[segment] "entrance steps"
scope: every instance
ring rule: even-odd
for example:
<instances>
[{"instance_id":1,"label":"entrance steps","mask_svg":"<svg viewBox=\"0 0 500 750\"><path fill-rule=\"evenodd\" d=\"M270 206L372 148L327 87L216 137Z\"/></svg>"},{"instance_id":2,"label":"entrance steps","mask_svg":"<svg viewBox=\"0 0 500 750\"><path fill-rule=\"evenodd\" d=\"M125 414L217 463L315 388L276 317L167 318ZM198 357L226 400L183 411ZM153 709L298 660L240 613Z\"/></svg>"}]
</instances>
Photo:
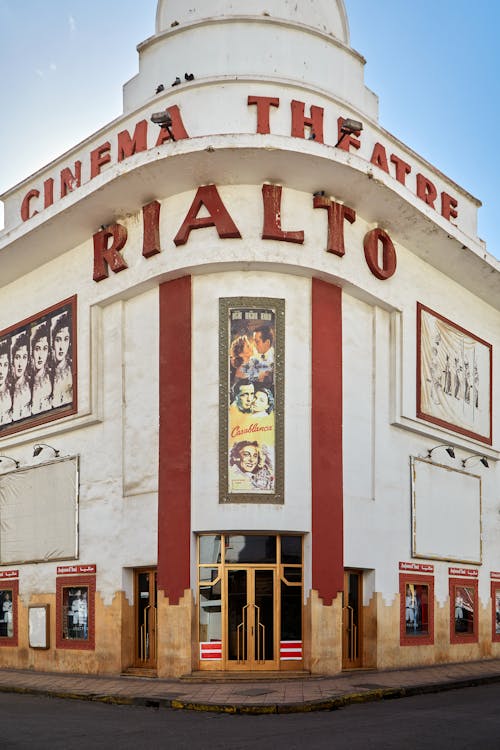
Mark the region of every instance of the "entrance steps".
<instances>
[{"instance_id":1,"label":"entrance steps","mask_svg":"<svg viewBox=\"0 0 500 750\"><path fill-rule=\"evenodd\" d=\"M156 669L153 669L141 667L129 667L121 673L122 676L137 677L153 678L157 678L158 676Z\"/></svg>"},{"instance_id":2,"label":"entrance steps","mask_svg":"<svg viewBox=\"0 0 500 750\"><path fill-rule=\"evenodd\" d=\"M218 683L237 682L278 681L298 679L306 679L311 677L310 672L297 670L286 670L282 671L244 671L240 672L234 671L195 671L189 674L181 675L180 681L191 683Z\"/></svg>"}]
</instances>

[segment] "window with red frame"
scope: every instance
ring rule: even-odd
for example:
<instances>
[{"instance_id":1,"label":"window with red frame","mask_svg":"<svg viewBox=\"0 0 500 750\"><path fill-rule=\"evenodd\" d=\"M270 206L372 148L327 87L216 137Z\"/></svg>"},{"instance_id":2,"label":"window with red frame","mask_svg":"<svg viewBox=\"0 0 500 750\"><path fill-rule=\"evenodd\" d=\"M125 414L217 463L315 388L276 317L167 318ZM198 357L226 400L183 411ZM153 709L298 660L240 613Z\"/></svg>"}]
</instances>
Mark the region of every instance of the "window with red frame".
<instances>
[{"instance_id":1,"label":"window with red frame","mask_svg":"<svg viewBox=\"0 0 500 750\"><path fill-rule=\"evenodd\" d=\"M492 611L492 641L500 641L500 582L492 582L491 587Z\"/></svg>"},{"instance_id":2,"label":"window with red frame","mask_svg":"<svg viewBox=\"0 0 500 750\"><path fill-rule=\"evenodd\" d=\"M455 579L450 579L450 642L455 643L477 642L478 638L477 610L478 588L477 580Z\"/></svg>"},{"instance_id":3,"label":"window with red frame","mask_svg":"<svg viewBox=\"0 0 500 750\"><path fill-rule=\"evenodd\" d=\"M400 596L401 606L400 629L400 639L401 645L428 645L434 643L434 580L432 576L424 576L400 574Z\"/></svg>"},{"instance_id":4,"label":"window with red frame","mask_svg":"<svg viewBox=\"0 0 500 750\"><path fill-rule=\"evenodd\" d=\"M16 606L17 590L12 585L8 585L0 589L0 641L5 645L16 645L17 639L17 628L15 627L17 615Z\"/></svg>"},{"instance_id":5,"label":"window with red frame","mask_svg":"<svg viewBox=\"0 0 500 750\"><path fill-rule=\"evenodd\" d=\"M65 648L89 650L95 648L94 615L95 589L95 576L75 577L66 577L57 578L57 635L56 642L57 648Z\"/></svg>"}]
</instances>

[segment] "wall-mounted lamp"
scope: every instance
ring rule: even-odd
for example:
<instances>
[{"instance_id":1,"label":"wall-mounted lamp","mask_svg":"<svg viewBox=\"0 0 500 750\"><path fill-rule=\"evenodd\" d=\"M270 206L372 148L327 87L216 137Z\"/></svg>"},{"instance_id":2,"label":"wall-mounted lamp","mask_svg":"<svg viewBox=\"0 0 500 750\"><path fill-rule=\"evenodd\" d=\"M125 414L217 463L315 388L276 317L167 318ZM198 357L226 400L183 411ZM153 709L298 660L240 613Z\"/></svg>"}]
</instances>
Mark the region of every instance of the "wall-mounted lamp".
<instances>
[{"instance_id":1,"label":"wall-mounted lamp","mask_svg":"<svg viewBox=\"0 0 500 750\"><path fill-rule=\"evenodd\" d=\"M359 135L363 128L362 122L358 121L349 118L345 118L340 128L341 135L338 141L335 145L335 147L338 147L344 138L348 135L352 135L354 134Z\"/></svg>"},{"instance_id":2,"label":"wall-mounted lamp","mask_svg":"<svg viewBox=\"0 0 500 750\"><path fill-rule=\"evenodd\" d=\"M162 128L167 130L170 137L174 142L176 140L173 134L171 129L172 123L172 119L168 110L168 109L161 112L153 113L151 116L150 121Z\"/></svg>"},{"instance_id":3,"label":"wall-mounted lamp","mask_svg":"<svg viewBox=\"0 0 500 750\"><path fill-rule=\"evenodd\" d=\"M427 458L431 458L432 456L433 451L439 448L445 448L445 449L449 456L453 459L455 458L455 453L454 448L450 445L444 444L440 444L430 449L428 449L427 456Z\"/></svg>"},{"instance_id":4,"label":"wall-mounted lamp","mask_svg":"<svg viewBox=\"0 0 500 750\"><path fill-rule=\"evenodd\" d=\"M15 463L15 467L18 468L20 464L21 463L17 460L9 456L3 455L1 455L0 458L0 462L2 462L2 460L7 459L14 462Z\"/></svg>"},{"instance_id":5,"label":"wall-mounted lamp","mask_svg":"<svg viewBox=\"0 0 500 750\"><path fill-rule=\"evenodd\" d=\"M462 460L462 467L466 467L467 462L473 459L479 459L479 461L485 468L489 468L489 464L486 457L474 454L469 456Z\"/></svg>"},{"instance_id":6,"label":"wall-mounted lamp","mask_svg":"<svg viewBox=\"0 0 500 750\"><path fill-rule=\"evenodd\" d=\"M36 457L41 453L44 448L48 448L55 452L54 453L55 457L59 457L60 451L45 443L39 443L34 446L33 455L35 457Z\"/></svg>"}]
</instances>

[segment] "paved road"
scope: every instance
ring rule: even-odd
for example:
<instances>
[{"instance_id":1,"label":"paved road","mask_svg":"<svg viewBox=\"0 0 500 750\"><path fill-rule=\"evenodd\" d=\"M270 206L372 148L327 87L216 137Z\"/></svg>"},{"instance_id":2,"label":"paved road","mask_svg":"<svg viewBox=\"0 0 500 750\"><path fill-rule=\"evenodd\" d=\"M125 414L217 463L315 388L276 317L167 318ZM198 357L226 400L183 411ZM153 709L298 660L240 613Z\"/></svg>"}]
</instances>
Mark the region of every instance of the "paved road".
<instances>
[{"instance_id":1,"label":"paved road","mask_svg":"<svg viewBox=\"0 0 500 750\"><path fill-rule=\"evenodd\" d=\"M37 750L96 750L103 748L114 750L216 750L220 749L299 750L393 750L500 750L500 685L496 684L408 698L350 706L340 710L307 714L246 716L121 706L11 694L0 694L0 747L4 750L22 749Z\"/></svg>"}]
</instances>

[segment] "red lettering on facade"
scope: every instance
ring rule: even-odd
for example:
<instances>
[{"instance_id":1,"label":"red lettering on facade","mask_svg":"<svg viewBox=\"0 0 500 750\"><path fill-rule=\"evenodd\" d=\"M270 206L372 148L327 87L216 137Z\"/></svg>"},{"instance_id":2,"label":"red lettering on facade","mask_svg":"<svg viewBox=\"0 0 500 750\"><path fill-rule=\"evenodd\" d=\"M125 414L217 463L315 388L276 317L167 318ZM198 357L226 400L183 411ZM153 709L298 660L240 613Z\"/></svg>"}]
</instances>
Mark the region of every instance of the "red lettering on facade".
<instances>
[{"instance_id":1,"label":"red lettering on facade","mask_svg":"<svg viewBox=\"0 0 500 750\"><path fill-rule=\"evenodd\" d=\"M44 208L46 208L53 204L54 200L54 181L52 178L48 178L48 179L44 181Z\"/></svg>"},{"instance_id":2,"label":"red lettering on facade","mask_svg":"<svg viewBox=\"0 0 500 750\"><path fill-rule=\"evenodd\" d=\"M271 106L275 107L279 107L280 98L272 97L252 96L248 96L247 103L249 106L253 105L257 105L257 127L256 132L260 134L270 134L270 110Z\"/></svg>"},{"instance_id":3,"label":"red lettering on facade","mask_svg":"<svg viewBox=\"0 0 500 750\"><path fill-rule=\"evenodd\" d=\"M338 148L348 151L350 146L352 146L357 149L360 149L361 143L358 137L354 137L354 135L342 133L341 128L345 121L345 118L339 117L337 121L338 133ZM354 134L359 137L361 131L358 131Z\"/></svg>"},{"instance_id":4,"label":"red lettering on facade","mask_svg":"<svg viewBox=\"0 0 500 750\"><path fill-rule=\"evenodd\" d=\"M186 217L177 234L174 240L176 246L182 245L186 243L192 230L202 228L215 226L220 238L241 238L241 235L224 205L215 185L206 185L198 188L196 195ZM202 217L198 217L198 214L202 207L205 207L210 216Z\"/></svg>"},{"instance_id":5,"label":"red lettering on facade","mask_svg":"<svg viewBox=\"0 0 500 750\"><path fill-rule=\"evenodd\" d=\"M395 166L395 179L405 186L406 177L411 171L411 166L403 160L397 156L391 153L390 160Z\"/></svg>"},{"instance_id":6,"label":"red lettering on facade","mask_svg":"<svg viewBox=\"0 0 500 750\"><path fill-rule=\"evenodd\" d=\"M458 209L458 201L450 195L443 191L441 194L441 215L448 220L451 221L452 217L453 218L457 219L458 215L457 207Z\"/></svg>"},{"instance_id":7,"label":"red lettering on facade","mask_svg":"<svg viewBox=\"0 0 500 750\"><path fill-rule=\"evenodd\" d=\"M282 187L276 185L264 184L262 190L264 209L264 219L263 224L262 239L277 240L302 244L304 241L304 233L302 230L298 231L284 231L281 227L281 203Z\"/></svg>"},{"instance_id":8,"label":"red lettering on facade","mask_svg":"<svg viewBox=\"0 0 500 750\"><path fill-rule=\"evenodd\" d=\"M381 169L387 173L389 173L389 169L386 150L382 144L376 143L373 150L370 162Z\"/></svg>"},{"instance_id":9,"label":"red lettering on facade","mask_svg":"<svg viewBox=\"0 0 500 750\"><path fill-rule=\"evenodd\" d=\"M382 228L375 228L367 233L364 238L364 252L366 261L371 272L380 280L385 280L391 277L395 273L397 262L396 254L394 246L388 234ZM382 265L379 264L379 242L382 246Z\"/></svg>"},{"instance_id":10,"label":"red lettering on facade","mask_svg":"<svg viewBox=\"0 0 500 750\"><path fill-rule=\"evenodd\" d=\"M33 198L39 198L40 194L38 190L32 189L27 193L23 199L20 212L22 221L26 221L39 213L35 208L32 213L30 205Z\"/></svg>"},{"instance_id":11,"label":"red lettering on facade","mask_svg":"<svg viewBox=\"0 0 500 750\"><path fill-rule=\"evenodd\" d=\"M82 166L81 161L76 161L74 165L74 173L68 167L63 169L60 173L60 197L63 198L70 192L81 186L81 168Z\"/></svg>"},{"instance_id":12,"label":"red lettering on facade","mask_svg":"<svg viewBox=\"0 0 500 750\"><path fill-rule=\"evenodd\" d=\"M161 252L160 243L159 227L160 205L159 201L153 201L142 208L143 218L143 246L142 255L147 258L152 256Z\"/></svg>"},{"instance_id":13,"label":"red lettering on facade","mask_svg":"<svg viewBox=\"0 0 500 750\"><path fill-rule=\"evenodd\" d=\"M142 120L136 124L133 136L132 138L128 131L124 130L118 133L117 139L118 143L118 162L122 161L135 153L147 150L147 129L148 125L146 120Z\"/></svg>"},{"instance_id":14,"label":"red lettering on facade","mask_svg":"<svg viewBox=\"0 0 500 750\"><path fill-rule=\"evenodd\" d=\"M172 105L167 108L172 121L170 128L175 141L190 138L184 126L178 105ZM161 128L155 145L158 147L171 138L170 134L166 128Z\"/></svg>"},{"instance_id":15,"label":"red lettering on facade","mask_svg":"<svg viewBox=\"0 0 500 750\"><path fill-rule=\"evenodd\" d=\"M324 109L313 105L310 109L310 117L305 117L305 103L296 100L292 100L291 105L292 122L291 131L292 137L305 138L305 129L307 126L310 130L309 138L320 143L324 143L323 134L323 127Z\"/></svg>"},{"instance_id":16,"label":"red lettering on facade","mask_svg":"<svg viewBox=\"0 0 500 750\"><path fill-rule=\"evenodd\" d=\"M101 170L102 166L110 162L111 158L110 153L111 145L108 140L90 153L90 179L92 179L99 175Z\"/></svg>"},{"instance_id":17,"label":"red lettering on facade","mask_svg":"<svg viewBox=\"0 0 500 750\"><path fill-rule=\"evenodd\" d=\"M423 175L419 173L416 178L417 192L417 196L433 209L436 208L434 204L437 197L437 190L433 183Z\"/></svg>"},{"instance_id":18,"label":"red lettering on facade","mask_svg":"<svg viewBox=\"0 0 500 750\"><path fill-rule=\"evenodd\" d=\"M98 282L108 277L108 268L117 273L129 267L119 253L124 246L127 240L127 229L122 225L118 224L114 224L93 235L94 251L94 263L93 280ZM111 239L111 245L108 244Z\"/></svg>"},{"instance_id":19,"label":"red lettering on facade","mask_svg":"<svg viewBox=\"0 0 500 750\"><path fill-rule=\"evenodd\" d=\"M341 257L345 254L344 235L344 220L354 223L356 219L356 212L349 207L335 202L325 196L315 195L313 199L313 207L326 209L328 213L328 227L327 252L333 253Z\"/></svg>"}]
</instances>

